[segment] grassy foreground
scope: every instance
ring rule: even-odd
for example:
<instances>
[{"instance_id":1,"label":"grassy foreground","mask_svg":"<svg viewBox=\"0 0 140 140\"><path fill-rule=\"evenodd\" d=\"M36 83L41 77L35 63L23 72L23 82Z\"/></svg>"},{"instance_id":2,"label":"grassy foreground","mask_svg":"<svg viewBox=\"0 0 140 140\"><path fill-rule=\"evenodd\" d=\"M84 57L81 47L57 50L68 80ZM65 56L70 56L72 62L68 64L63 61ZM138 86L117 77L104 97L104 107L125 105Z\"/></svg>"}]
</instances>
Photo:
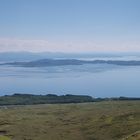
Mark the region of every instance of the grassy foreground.
<instances>
[{"instance_id":1,"label":"grassy foreground","mask_svg":"<svg viewBox=\"0 0 140 140\"><path fill-rule=\"evenodd\" d=\"M140 101L107 101L105 102L88 103L76 104L65 104L43 105L17 106L5 107L0 108L0 140L140 140Z\"/></svg>"}]
</instances>

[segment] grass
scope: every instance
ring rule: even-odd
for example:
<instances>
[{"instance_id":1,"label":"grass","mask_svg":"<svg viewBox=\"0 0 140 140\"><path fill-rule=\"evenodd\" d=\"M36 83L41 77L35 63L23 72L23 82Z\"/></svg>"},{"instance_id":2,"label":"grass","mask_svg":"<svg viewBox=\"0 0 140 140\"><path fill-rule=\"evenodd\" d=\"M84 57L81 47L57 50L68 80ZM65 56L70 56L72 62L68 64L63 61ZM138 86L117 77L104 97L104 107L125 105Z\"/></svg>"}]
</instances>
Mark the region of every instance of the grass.
<instances>
[{"instance_id":1,"label":"grass","mask_svg":"<svg viewBox=\"0 0 140 140\"><path fill-rule=\"evenodd\" d=\"M78 140L76 139L83 140L131 140L136 139L134 140L139 140L139 136L138 132L140 131L140 101L108 101L104 102L89 103L75 104L66 104L44 105L17 106L5 107L0 109L0 136L1 134L0 140L9 140L8 137L12 140ZM6 137L1 138L5 135Z\"/></svg>"},{"instance_id":2,"label":"grass","mask_svg":"<svg viewBox=\"0 0 140 140\"><path fill-rule=\"evenodd\" d=\"M125 138L122 140L140 140L140 131L136 132Z\"/></svg>"},{"instance_id":3,"label":"grass","mask_svg":"<svg viewBox=\"0 0 140 140\"><path fill-rule=\"evenodd\" d=\"M0 140L9 140L11 139L5 136L0 136Z\"/></svg>"}]
</instances>

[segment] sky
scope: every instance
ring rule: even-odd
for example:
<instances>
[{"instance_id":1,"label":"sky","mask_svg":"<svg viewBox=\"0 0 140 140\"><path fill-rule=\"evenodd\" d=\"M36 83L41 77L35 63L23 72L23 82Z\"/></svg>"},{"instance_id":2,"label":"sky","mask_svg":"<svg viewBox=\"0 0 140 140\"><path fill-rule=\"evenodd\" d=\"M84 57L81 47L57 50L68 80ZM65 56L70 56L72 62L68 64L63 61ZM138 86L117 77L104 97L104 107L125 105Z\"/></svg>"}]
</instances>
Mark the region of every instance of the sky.
<instances>
[{"instance_id":1,"label":"sky","mask_svg":"<svg viewBox=\"0 0 140 140\"><path fill-rule=\"evenodd\" d=\"M132 52L136 52L140 51L140 0L0 0L0 52L13 51L19 51L42 52Z\"/></svg>"}]
</instances>

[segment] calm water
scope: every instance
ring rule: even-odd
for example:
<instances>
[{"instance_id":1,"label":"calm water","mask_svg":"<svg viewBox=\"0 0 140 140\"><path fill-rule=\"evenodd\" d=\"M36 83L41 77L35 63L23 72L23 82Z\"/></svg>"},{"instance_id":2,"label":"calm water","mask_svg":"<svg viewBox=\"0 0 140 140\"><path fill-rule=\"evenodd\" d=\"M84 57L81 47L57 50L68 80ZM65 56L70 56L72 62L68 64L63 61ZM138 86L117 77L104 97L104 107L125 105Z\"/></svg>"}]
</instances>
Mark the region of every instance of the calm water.
<instances>
[{"instance_id":1,"label":"calm water","mask_svg":"<svg viewBox=\"0 0 140 140\"><path fill-rule=\"evenodd\" d=\"M96 97L106 97L131 96L140 97L140 68L139 66L135 67L128 67L109 65L84 65L82 66L61 66L57 67L35 68L26 68L16 67L0 66L0 95L18 93L22 93L45 94L52 93L57 94L87 94Z\"/></svg>"}]
</instances>

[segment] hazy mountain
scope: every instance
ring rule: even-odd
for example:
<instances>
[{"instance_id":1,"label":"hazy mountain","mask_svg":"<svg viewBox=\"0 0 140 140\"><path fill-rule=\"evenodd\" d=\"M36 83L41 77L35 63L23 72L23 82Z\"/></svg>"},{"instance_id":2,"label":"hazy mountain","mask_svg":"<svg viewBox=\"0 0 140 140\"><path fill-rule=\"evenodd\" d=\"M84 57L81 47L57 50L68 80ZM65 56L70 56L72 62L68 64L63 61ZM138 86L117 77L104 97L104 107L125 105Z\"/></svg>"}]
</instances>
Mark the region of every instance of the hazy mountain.
<instances>
[{"instance_id":1,"label":"hazy mountain","mask_svg":"<svg viewBox=\"0 0 140 140\"><path fill-rule=\"evenodd\" d=\"M53 52L44 52L40 53L24 52L4 52L2 53L1 51L0 56L0 62L7 61L31 61L39 59L49 58L47 59L54 58L54 59L57 58L74 59L82 58L86 58L103 57L119 57L133 55L138 55L140 56L138 53L132 53L134 54L130 53L105 53L101 52L101 53L96 52L92 53L69 53Z\"/></svg>"},{"instance_id":2,"label":"hazy mountain","mask_svg":"<svg viewBox=\"0 0 140 140\"><path fill-rule=\"evenodd\" d=\"M24 67L40 67L53 66L57 66L72 65L76 65L91 64L109 64L113 65L128 66L140 66L140 61L130 60L132 61L126 61L110 60L98 60L88 61L84 60L70 59L43 59L35 61L23 62L17 62L5 63L1 65L10 65Z\"/></svg>"}]
</instances>

